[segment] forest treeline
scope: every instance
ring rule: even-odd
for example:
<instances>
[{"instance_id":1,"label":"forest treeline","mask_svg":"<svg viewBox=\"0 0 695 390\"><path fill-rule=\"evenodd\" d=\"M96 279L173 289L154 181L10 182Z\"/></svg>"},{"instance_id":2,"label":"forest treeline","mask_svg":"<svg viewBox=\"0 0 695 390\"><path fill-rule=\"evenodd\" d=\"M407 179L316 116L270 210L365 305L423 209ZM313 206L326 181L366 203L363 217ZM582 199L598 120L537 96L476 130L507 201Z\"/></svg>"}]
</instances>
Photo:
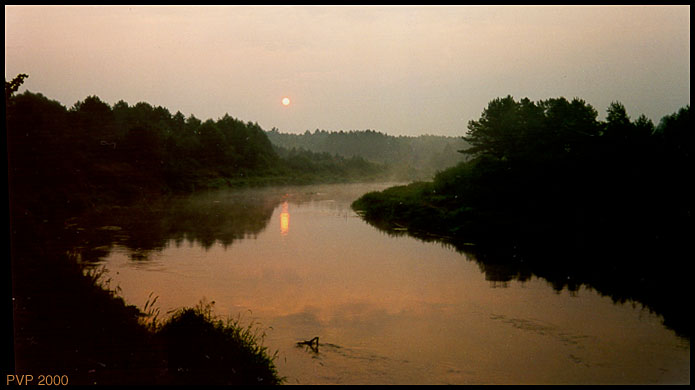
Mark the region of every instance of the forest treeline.
<instances>
[{"instance_id":1,"label":"forest treeline","mask_svg":"<svg viewBox=\"0 0 695 390\"><path fill-rule=\"evenodd\" d=\"M37 93L26 92L14 96L27 74L5 82L6 125L9 196L9 250L6 308L12 314L6 317L7 365L2 367L9 374L48 372L73 385L267 384L283 383L274 364L275 355L264 346L255 326L218 318L204 302L194 308L181 308L169 318L158 320L159 309L145 305L144 311L126 303L104 275L106 271L90 267L80 253L82 245L99 245L100 229L77 227L76 220L88 220L102 214L134 213L133 204L140 205L136 219L150 229L162 228L152 214L166 193L241 183L314 180L345 180L367 173L380 171L378 166L355 159L333 159L302 162L318 169L298 176L281 165L289 161L278 157L260 126L228 117L205 122L141 102L132 107L121 101L111 107L93 95L68 108ZM103 253L103 246L85 252ZM182 219L191 215L183 209Z\"/></svg>"},{"instance_id":2,"label":"forest treeline","mask_svg":"<svg viewBox=\"0 0 695 390\"><path fill-rule=\"evenodd\" d=\"M391 178L398 181L429 180L437 172L455 165L463 160L467 157L457 152L469 146L467 142L459 137L453 137L429 135L421 135L416 137L406 136L393 136L372 130L328 131L316 129L314 132L306 131L302 134L281 133L274 127L267 134L272 144L285 151L280 151L281 155L290 151L310 151L316 153L326 153L346 158L359 157L371 162L386 166Z\"/></svg>"},{"instance_id":3,"label":"forest treeline","mask_svg":"<svg viewBox=\"0 0 695 390\"><path fill-rule=\"evenodd\" d=\"M9 181L16 204L29 204L46 208L77 209L93 203L132 199L147 194L221 187L237 184L275 183L280 184L337 181L369 180L384 174L384 165L366 161L360 156L346 157L326 153L283 151L273 147L264 130L256 123L243 121L227 115L216 120L201 120L192 115L185 117L180 111L173 114L166 108L143 102L133 105L120 101L111 106L95 96L90 96L68 108L38 93L26 92L14 96L6 81L6 120L8 147Z\"/></svg>"},{"instance_id":4,"label":"forest treeline","mask_svg":"<svg viewBox=\"0 0 695 390\"><path fill-rule=\"evenodd\" d=\"M694 144L689 105L664 118L656 125L643 115L632 121L621 102L614 102L608 107L606 120L599 120L595 108L580 99L555 98L536 102L508 96L491 101L478 120L470 120L465 138L471 145L464 152L472 159L437 174L432 181L414 183L364 195L352 205L370 221L385 228L396 227L424 236L439 236L460 247L473 248L488 261L503 263L518 275L530 272L546 276L559 288L588 284L621 300L638 296L640 301L657 310L681 332L689 334L689 320L682 307L691 261L688 248L693 236L693 210Z\"/></svg>"}]
</instances>

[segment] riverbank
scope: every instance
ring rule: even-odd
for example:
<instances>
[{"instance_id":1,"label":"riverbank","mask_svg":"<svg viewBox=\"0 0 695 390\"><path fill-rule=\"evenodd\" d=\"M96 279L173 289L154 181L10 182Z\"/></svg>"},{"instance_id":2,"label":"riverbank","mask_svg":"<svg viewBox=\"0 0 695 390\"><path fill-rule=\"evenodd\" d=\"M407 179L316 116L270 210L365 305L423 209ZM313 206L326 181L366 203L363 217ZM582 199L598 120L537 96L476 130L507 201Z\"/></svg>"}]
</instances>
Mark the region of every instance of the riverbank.
<instances>
[{"instance_id":1,"label":"riverbank","mask_svg":"<svg viewBox=\"0 0 695 390\"><path fill-rule=\"evenodd\" d=\"M274 358L244 324L226 322L215 317L210 307L183 308L171 318L158 318L159 322L152 322L156 309L144 314L136 306L127 305L118 294L118 288L109 285L109 280L100 269L86 269L68 255L72 241L67 230L58 226L42 225L32 241L22 241L21 227L14 237L12 263L15 371L7 374L24 375L65 375L70 384L94 385L231 384L278 384L282 382L275 369ZM34 244L42 237L41 245Z\"/></svg>"},{"instance_id":2,"label":"riverbank","mask_svg":"<svg viewBox=\"0 0 695 390\"><path fill-rule=\"evenodd\" d=\"M164 190L155 183L137 180L119 188L116 181L109 186L86 185L72 192L63 208L58 204L36 202L32 197L20 197L18 191L11 191L11 291L14 320L14 334L9 337L14 342L15 368L9 374L26 374L49 373L67 375L71 384L282 384L275 367L272 354L248 333L243 333L244 324L229 325L213 316L210 311L200 312L193 308L181 308L179 312L189 315L176 317L188 324L188 329L177 328L188 333L179 337L164 336L174 323L161 316L159 326L154 328L145 324L146 316L137 307L128 305L119 297L118 286L110 286L108 277L95 269L87 268L89 259L101 253L81 253L82 261L67 255L86 242L93 246L102 239L100 232L86 232L75 225L75 218L99 219L101 215L133 208L145 218L166 199L190 192L185 190ZM202 177L191 189L196 192L227 188L243 188L339 181L339 177L320 177L314 174L300 172L295 175L246 176L233 179L218 177ZM212 337L213 342L190 344L180 340L194 340L200 337Z\"/></svg>"},{"instance_id":3,"label":"riverbank","mask_svg":"<svg viewBox=\"0 0 695 390\"><path fill-rule=\"evenodd\" d=\"M181 346L173 338L168 348L157 330L143 327L140 310L126 304L95 275L83 275L84 269L66 254L73 251L79 230L67 229L73 217L140 202L154 202L162 196L219 188L276 184L342 181L381 175L383 167L358 158L345 158L307 153L279 157L259 125L228 117L205 122L144 103L132 106L122 101L112 107L95 96L87 98L70 109L40 94L28 92L18 95L6 90L6 125L7 131L9 203L11 299L7 301L14 315L14 334L8 336L14 344L15 363L8 374L66 374L72 384L147 384L193 382L197 384L256 383L259 377L266 383L280 383L271 360L251 340L245 339L240 350L230 344L229 335L236 333L207 317L195 323L191 333L212 332L219 335L218 348L232 351L233 356L202 349L190 349L186 354L200 359L184 361L184 367L171 367L171 357ZM238 367L227 365L223 369L205 356L235 361ZM194 372L207 372L202 377Z\"/></svg>"},{"instance_id":4,"label":"riverbank","mask_svg":"<svg viewBox=\"0 0 695 390\"><path fill-rule=\"evenodd\" d=\"M371 223L389 229L396 228L416 236L439 237L457 246L474 244L479 258L486 263L501 264L523 275L531 273L546 278L561 290L585 284L618 301L636 301L663 316L665 324L684 337L690 337L690 320L682 302L687 295L690 243L693 224L693 190L687 184L693 176L693 133L689 118L689 106L663 118L657 127L643 115L632 123L620 103L611 103L606 122L596 120L597 112L582 100L551 99L535 103L523 98L519 103L509 96L491 101L479 120L470 122L467 139L473 146L463 152L474 157L470 160L438 173L431 182L414 183L364 195L352 205Z\"/></svg>"},{"instance_id":5,"label":"riverbank","mask_svg":"<svg viewBox=\"0 0 695 390\"><path fill-rule=\"evenodd\" d=\"M616 302L636 302L663 317L665 325L681 336L689 339L691 334L691 320L683 301L687 296L688 276L685 270L678 271L685 254L686 230L683 225L668 226L669 236L655 242L654 237L646 235L639 225L608 219L603 220L603 227L591 222L593 213L586 211L581 214L566 210L528 217L531 213L505 213L506 208L476 210L455 195L444 191L434 182L417 182L363 195L352 204L353 209L369 223L390 234L407 234L424 240L445 242L469 254L483 267L499 267L506 274L500 278L523 280L533 274L546 279L559 291L565 289L575 291L584 285L612 298Z\"/></svg>"}]
</instances>

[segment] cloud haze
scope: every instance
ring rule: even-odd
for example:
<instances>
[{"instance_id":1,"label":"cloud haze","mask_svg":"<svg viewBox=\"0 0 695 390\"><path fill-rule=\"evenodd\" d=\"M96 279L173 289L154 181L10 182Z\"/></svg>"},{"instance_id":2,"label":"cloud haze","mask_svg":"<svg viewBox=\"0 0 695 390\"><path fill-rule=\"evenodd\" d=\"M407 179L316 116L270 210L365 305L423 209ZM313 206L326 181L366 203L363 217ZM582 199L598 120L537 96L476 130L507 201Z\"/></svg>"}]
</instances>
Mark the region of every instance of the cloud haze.
<instances>
[{"instance_id":1,"label":"cloud haze","mask_svg":"<svg viewBox=\"0 0 695 390\"><path fill-rule=\"evenodd\" d=\"M632 118L644 113L655 121L690 103L690 6L582 7L472 7L468 6L406 7L281 7L5 6L5 78L10 79L20 72L30 74L22 89L39 92L68 106L93 94L112 105L121 99L131 104L143 101L204 119L216 119L227 113L242 120L257 122L266 130L276 126L281 132L302 132L308 129L343 130L372 129L396 135L437 134L462 136L470 119L477 119L490 100L505 95L536 100L562 96L583 98L599 111L601 119L610 101L622 101ZM293 103L285 108L280 102L287 95Z\"/></svg>"}]
</instances>

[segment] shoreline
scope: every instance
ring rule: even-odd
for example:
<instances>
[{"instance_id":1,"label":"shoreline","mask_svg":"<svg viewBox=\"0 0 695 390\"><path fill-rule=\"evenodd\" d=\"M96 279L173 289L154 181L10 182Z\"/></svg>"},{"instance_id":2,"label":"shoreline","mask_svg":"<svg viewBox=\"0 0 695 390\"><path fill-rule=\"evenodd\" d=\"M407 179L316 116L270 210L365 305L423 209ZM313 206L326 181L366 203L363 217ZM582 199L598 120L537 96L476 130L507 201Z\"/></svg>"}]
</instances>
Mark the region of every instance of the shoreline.
<instances>
[{"instance_id":1,"label":"shoreline","mask_svg":"<svg viewBox=\"0 0 695 390\"><path fill-rule=\"evenodd\" d=\"M659 251L664 248L644 246L629 249L619 245L612 246L588 241L588 234L579 230L569 230L571 224L561 227L549 225L525 224L512 218L484 221L478 231L474 222L467 222L464 216L457 214L457 218L451 218L449 211L413 195L427 187L430 183L414 183L410 185L392 187L380 192L366 194L353 203L352 208L363 220L388 234L407 235L425 241L436 241L450 245L460 252L464 252L482 264L502 264L508 267L509 276L515 279L519 275L533 275L546 279L558 292L566 288L571 291L585 285L618 302L634 301L663 317L664 326L672 330L680 337L690 340L690 319L678 299L685 297L687 284L679 283L676 279L684 277L683 273L672 275L667 270L655 273L641 268L629 269L629 258L646 258L660 254L673 257L679 254L675 249L665 255ZM566 263L557 261L557 253L565 253Z\"/></svg>"}]
</instances>

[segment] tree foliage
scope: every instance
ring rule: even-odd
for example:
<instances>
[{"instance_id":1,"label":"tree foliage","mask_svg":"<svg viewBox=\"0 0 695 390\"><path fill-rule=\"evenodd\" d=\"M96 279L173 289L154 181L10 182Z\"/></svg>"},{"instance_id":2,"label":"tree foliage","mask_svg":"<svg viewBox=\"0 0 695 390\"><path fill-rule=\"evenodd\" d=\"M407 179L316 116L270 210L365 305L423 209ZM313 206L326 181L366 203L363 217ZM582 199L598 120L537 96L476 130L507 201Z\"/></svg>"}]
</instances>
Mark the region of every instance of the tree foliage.
<instances>
[{"instance_id":1,"label":"tree foliage","mask_svg":"<svg viewBox=\"0 0 695 390\"><path fill-rule=\"evenodd\" d=\"M581 99L574 99L570 102L563 97L545 100L535 103L526 98L517 102L510 96L493 100L483 112L480 119L469 121L469 133L464 138L473 146L462 152L475 156L487 156L506 161L522 161L541 156L552 159L575 152L586 146L585 142L598 134L599 130L596 110Z\"/></svg>"},{"instance_id":2,"label":"tree foliage","mask_svg":"<svg viewBox=\"0 0 695 390\"><path fill-rule=\"evenodd\" d=\"M519 221L532 219L550 226L570 226L578 219L595 219L600 227L594 231L614 229L612 236L632 237L638 235L664 239L663 225L667 219L681 220L692 213L692 192L684 187L692 173L693 132L689 125L690 106L663 118L658 128L644 114L632 121L621 102L610 103L605 121L598 120L596 110L581 99L554 98L535 103L527 99L516 100L509 96L492 100L479 119L469 123L469 133L464 137L472 146L463 152L475 158L436 177L434 183L439 194L447 194L466 200L465 205L479 211L503 211L508 218ZM641 229L627 233L624 225L629 220Z\"/></svg>"},{"instance_id":3,"label":"tree foliage","mask_svg":"<svg viewBox=\"0 0 695 390\"><path fill-rule=\"evenodd\" d=\"M241 121L227 114L218 120L209 119L202 121L193 115L186 117L179 111L172 115L168 109L141 101L133 106L121 100L112 106L95 96L89 96L68 108L39 94L27 91L18 95L12 94L24 78L19 77L5 85L11 99L6 118L8 137L10 183L14 200L20 204L31 204L34 210L68 209L93 205L105 200L122 200L145 196L150 193L191 190L239 183L275 181L280 182L297 182L354 180L363 175L373 175L382 169L380 165L332 156L286 154L282 159L258 123Z\"/></svg>"},{"instance_id":4,"label":"tree foliage","mask_svg":"<svg viewBox=\"0 0 695 390\"><path fill-rule=\"evenodd\" d=\"M599 120L595 109L581 99L554 98L537 102L508 96L491 101L478 120L471 121L466 139L472 146L464 151L473 159L438 173L432 182L412 184L365 195L352 205L378 226L397 226L419 235L444 237L455 245L475 243L476 255L482 257L481 267L509 269L505 280L534 274L548 278L558 290L566 286L575 289L584 282L617 300L636 299L664 316L668 325L683 334L690 334L690 318L677 303L687 292L686 270L690 270L689 247L693 233L693 206L695 195L691 183L695 176L693 156L695 132L690 123L690 105L664 117L656 127L644 114L632 121L620 102L610 103L605 120Z\"/></svg>"}]
</instances>

